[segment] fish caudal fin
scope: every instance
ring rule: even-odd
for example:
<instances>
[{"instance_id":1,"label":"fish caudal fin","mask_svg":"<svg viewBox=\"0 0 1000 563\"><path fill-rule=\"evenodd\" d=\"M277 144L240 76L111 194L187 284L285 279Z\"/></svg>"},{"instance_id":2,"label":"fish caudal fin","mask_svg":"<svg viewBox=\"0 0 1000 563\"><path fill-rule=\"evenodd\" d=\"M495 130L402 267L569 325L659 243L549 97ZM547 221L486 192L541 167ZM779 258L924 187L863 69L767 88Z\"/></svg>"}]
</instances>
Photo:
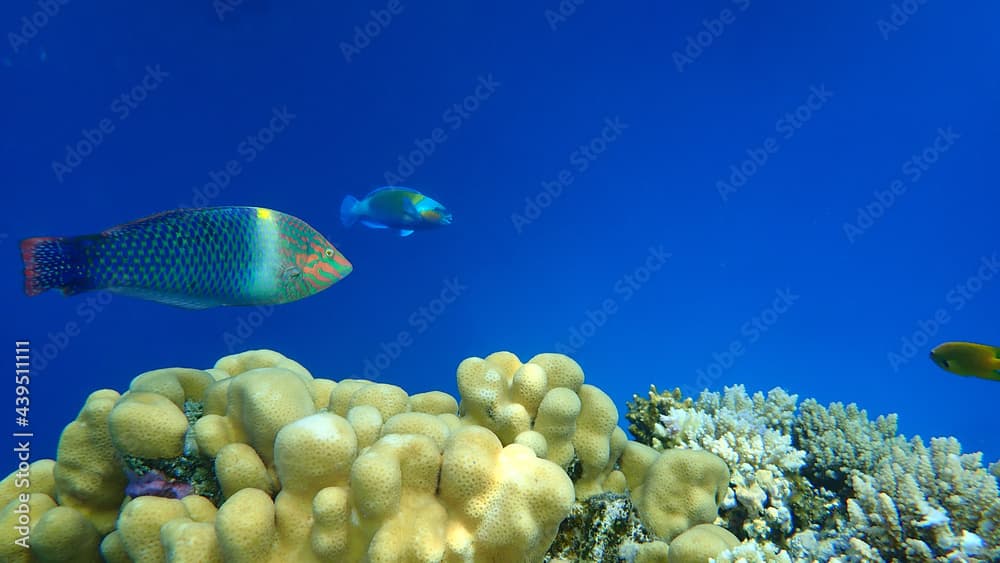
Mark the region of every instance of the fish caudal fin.
<instances>
[{"instance_id":1,"label":"fish caudal fin","mask_svg":"<svg viewBox=\"0 0 1000 563\"><path fill-rule=\"evenodd\" d=\"M345 228L349 228L357 221L358 217L354 210L356 205L359 203L358 199L348 194L344 199L341 205L340 212L341 221Z\"/></svg>"},{"instance_id":2,"label":"fish caudal fin","mask_svg":"<svg viewBox=\"0 0 1000 563\"><path fill-rule=\"evenodd\" d=\"M21 256L24 263L25 293L30 296L38 295L50 289L59 289L68 294L77 292L75 288L78 282L79 269L75 267L74 253L76 246L71 238L49 237L36 237L22 240L20 244Z\"/></svg>"}]
</instances>

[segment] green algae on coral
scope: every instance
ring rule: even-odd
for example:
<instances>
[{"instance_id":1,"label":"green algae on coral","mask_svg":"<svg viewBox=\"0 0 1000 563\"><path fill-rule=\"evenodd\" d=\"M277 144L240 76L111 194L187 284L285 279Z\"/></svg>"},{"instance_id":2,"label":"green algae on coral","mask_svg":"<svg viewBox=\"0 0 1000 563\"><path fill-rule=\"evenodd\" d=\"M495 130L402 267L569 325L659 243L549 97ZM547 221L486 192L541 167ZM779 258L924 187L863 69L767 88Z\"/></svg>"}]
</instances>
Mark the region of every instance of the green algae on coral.
<instances>
[{"instance_id":1,"label":"green algae on coral","mask_svg":"<svg viewBox=\"0 0 1000 563\"><path fill-rule=\"evenodd\" d=\"M546 556L545 561L559 560L590 561L605 563L616 563L621 560L622 549L632 544L642 544L650 542L655 539L641 522L629 496L624 494L604 493L575 503L569 515L561 524L557 535Z\"/></svg>"}]
</instances>

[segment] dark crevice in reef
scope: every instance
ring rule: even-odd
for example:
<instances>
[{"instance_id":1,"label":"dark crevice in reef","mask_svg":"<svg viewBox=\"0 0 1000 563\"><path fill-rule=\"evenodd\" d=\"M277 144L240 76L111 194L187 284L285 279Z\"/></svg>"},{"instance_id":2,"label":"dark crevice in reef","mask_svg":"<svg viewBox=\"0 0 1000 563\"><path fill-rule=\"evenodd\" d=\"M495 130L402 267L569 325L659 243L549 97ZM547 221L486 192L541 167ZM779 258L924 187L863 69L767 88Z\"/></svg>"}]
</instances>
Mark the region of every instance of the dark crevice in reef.
<instances>
[{"instance_id":1,"label":"dark crevice in reef","mask_svg":"<svg viewBox=\"0 0 1000 563\"><path fill-rule=\"evenodd\" d=\"M562 521L556 537L544 561L560 560L583 561L591 561L603 563L618 563L621 559L622 547L631 544L639 544L651 542L655 539L642 525L628 495L612 493L603 493L575 503L568 517Z\"/></svg>"},{"instance_id":2,"label":"dark crevice in reef","mask_svg":"<svg viewBox=\"0 0 1000 563\"><path fill-rule=\"evenodd\" d=\"M190 485L190 493L204 496L216 506L221 506L222 500L221 488L216 478L214 467L214 459L202 456L198 453L185 451L181 457L166 459L148 459L125 455L120 457L127 473L131 472L138 477L147 476L151 473L162 474L164 485L168 487L175 484L183 484ZM184 404L184 412L190 428L204 415L203 403L187 400ZM173 496L167 492L158 496Z\"/></svg>"}]
</instances>

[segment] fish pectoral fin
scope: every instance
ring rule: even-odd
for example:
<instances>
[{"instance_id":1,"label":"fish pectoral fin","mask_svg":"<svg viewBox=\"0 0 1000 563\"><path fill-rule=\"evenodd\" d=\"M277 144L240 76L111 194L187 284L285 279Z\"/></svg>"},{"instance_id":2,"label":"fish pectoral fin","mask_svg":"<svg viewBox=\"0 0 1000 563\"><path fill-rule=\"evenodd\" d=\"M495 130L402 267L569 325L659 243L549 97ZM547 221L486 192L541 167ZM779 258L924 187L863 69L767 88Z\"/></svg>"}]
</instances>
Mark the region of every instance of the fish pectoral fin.
<instances>
[{"instance_id":1,"label":"fish pectoral fin","mask_svg":"<svg viewBox=\"0 0 1000 563\"><path fill-rule=\"evenodd\" d=\"M375 229L384 229L389 228L385 225L366 220L362 220L361 222L364 226Z\"/></svg>"},{"instance_id":2,"label":"fish pectoral fin","mask_svg":"<svg viewBox=\"0 0 1000 563\"><path fill-rule=\"evenodd\" d=\"M292 265L293 266L287 266L282 272L282 279L286 282L293 280L301 276L302 271L296 266Z\"/></svg>"},{"instance_id":3,"label":"fish pectoral fin","mask_svg":"<svg viewBox=\"0 0 1000 563\"><path fill-rule=\"evenodd\" d=\"M411 199L406 199L403 203L403 213L405 219L411 222L419 222L422 218L419 212Z\"/></svg>"},{"instance_id":4,"label":"fish pectoral fin","mask_svg":"<svg viewBox=\"0 0 1000 563\"><path fill-rule=\"evenodd\" d=\"M402 237L407 237L413 234L415 232L412 230L401 229L399 232L399 236Z\"/></svg>"}]
</instances>

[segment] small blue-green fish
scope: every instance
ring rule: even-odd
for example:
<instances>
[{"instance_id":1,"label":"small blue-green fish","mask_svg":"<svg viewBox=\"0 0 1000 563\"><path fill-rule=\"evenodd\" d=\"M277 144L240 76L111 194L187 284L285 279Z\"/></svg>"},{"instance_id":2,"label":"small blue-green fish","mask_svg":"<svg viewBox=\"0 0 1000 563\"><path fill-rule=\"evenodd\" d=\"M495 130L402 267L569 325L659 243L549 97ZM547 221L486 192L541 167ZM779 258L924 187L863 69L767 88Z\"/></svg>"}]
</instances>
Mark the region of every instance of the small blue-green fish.
<instances>
[{"instance_id":1,"label":"small blue-green fish","mask_svg":"<svg viewBox=\"0 0 1000 563\"><path fill-rule=\"evenodd\" d=\"M322 291L348 275L353 266L327 239L301 219L280 212L258 207L215 207L169 211L114 227L97 234L67 237L38 237L21 240L20 247L24 265L25 291L30 297L55 288L68 295L91 290L104 290L192 309L202 309L217 306L278 304L294 301Z\"/></svg>"},{"instance_id":2,"label":"small blue-green fish","mask_svg":"<svg viewBox=\"0 0 1000 563\"><path fill-rule=\"evenodd\" d=\"M409 236L416 230L423 230L451 224L452 216L441 204L415 190L407 188L389 186L376 189L361 200L349 195L343 201L341 207L341 219L344 227L350 227L357 221L368 227L378 229L397 229L400 236Z\"/></svg>"}]
</instances>

